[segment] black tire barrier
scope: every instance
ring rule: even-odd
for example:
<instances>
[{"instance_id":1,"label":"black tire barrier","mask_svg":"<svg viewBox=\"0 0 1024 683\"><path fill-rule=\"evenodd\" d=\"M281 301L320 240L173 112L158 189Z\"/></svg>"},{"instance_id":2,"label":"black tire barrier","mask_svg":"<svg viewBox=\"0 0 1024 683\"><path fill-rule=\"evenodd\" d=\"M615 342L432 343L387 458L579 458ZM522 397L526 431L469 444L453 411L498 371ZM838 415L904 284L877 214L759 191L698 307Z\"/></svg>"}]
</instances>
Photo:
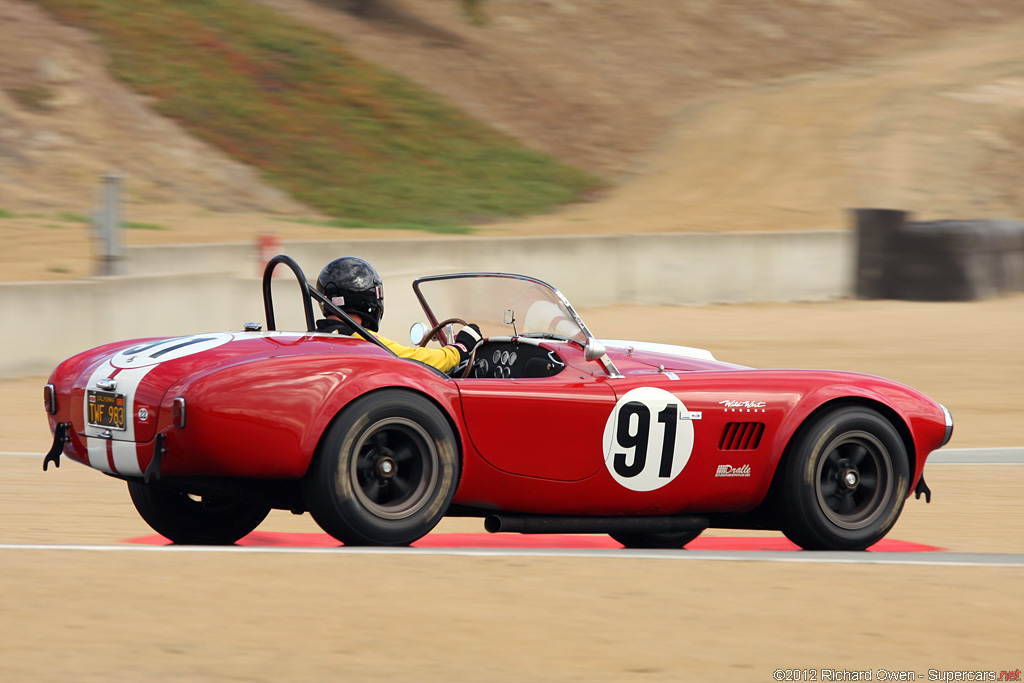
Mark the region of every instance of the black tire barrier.
<instances>
[{"instance_id":1,"label":"black tire barrier","mask_svg":"<svg viewBox=\"0 0 1024 683\"><path fill-rule=\"evenodd\" d=\"M994 297L1005 293L1024 291L1024 221L996 220L961 220L909 222L907 212L884 209L855 209L853 213L857 232L857 256L855 296L864 299L891 299L925 301L967 301Z\"/></svg>"}]
</instances>

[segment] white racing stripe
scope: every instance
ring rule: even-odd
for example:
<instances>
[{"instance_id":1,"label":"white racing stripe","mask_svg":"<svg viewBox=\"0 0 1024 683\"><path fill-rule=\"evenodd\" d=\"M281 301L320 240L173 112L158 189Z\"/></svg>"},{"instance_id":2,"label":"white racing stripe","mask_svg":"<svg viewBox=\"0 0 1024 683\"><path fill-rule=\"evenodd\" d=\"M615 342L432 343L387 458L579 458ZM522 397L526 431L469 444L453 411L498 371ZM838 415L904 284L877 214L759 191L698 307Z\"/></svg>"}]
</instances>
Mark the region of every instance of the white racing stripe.
<instances>
[{"instance_id":1,"label":"white racing stripe","mask_svg":"<svg viewBox=\"0 0 1024 683\"><path fill-rule=\"evenodd\" d=\"M83 423L85 427L84 431L88 453L89 465L104 472L111 473L107 453L107 439L97 438L103 429L89 425L89 403L87 397L83 402ZM108 358L96 368L88 380L87 388L94 388L97 380L110 377L115 371Z\"/></svg>"},{"instance_id":2,"label":"white racing stripe","mask_svg":"<svg viewBox=\"0 0 1024 683\"><path fill-rule=\"evenodd\" d=\"M115 469L122 475L139 476L143 475L138 455L137 444L133 441L129 442L119 441L111 441L112 455Z\"/></svg>"},{"instance_id":3,"label":"white racing stripe","mask_svg":"<svg viewBox=\"0 0 1024 683\"><path fill-rule=\"evenodd\" d=\"M114 439L101 438L100 434L106 430L88 425L88 400L83 405L86 428L85 432L90 466L105 472L131 476L142 475L136 448L134 428L136 411L135 398L139 386L144 377L157 365L115 370L108 360L98 366L89 378L88 387L93 389L97 380L113 376L117 383L115 392L124 395L126 399L125 431L111 430Z\"/></svg>"},{"instance_id":4,"label":"white racing stripe","mask_svg":"<svg viewBox=\"0 0 1024 683\"><path fill-rule=\"evenodd\" d=\"M104 439L89 437L87 435L86 440L88 452L89 466L107 473L111 473L107 452L107 445L108 441Z\"/></svg>"}]
</instances>

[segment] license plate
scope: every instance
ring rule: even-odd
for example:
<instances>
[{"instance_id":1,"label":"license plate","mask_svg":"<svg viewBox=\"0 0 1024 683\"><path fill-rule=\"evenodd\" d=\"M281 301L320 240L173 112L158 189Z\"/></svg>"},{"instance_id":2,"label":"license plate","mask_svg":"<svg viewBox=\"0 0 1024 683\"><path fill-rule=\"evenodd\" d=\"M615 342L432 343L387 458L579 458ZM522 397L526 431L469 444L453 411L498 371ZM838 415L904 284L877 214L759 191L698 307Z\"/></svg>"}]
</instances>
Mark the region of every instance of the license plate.
<instances>
[{"instance_id":1,"label":"license plate","mask_svg":"<svg viewBox=\"0 0 1024 683\"><path fill-rule=\"evenodd\" d=\"M125 430L126 408L125 395L116 393L91 390L87 390L88 409L88 424L93 426L119 430Z\"/></svg>"}]
</instances>

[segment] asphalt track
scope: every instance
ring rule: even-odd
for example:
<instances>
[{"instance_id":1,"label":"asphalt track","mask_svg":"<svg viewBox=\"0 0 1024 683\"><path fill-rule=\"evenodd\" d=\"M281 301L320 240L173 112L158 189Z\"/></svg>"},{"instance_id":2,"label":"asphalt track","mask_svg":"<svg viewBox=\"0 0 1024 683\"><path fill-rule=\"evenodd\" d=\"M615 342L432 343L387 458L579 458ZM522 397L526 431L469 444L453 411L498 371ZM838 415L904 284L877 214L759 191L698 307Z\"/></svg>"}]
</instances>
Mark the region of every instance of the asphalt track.
<instances>
[{"instance_id":1,"label":"asphalt track","mask_svg":"<svg viewBox=\"0 0 1024 683\"><path fill-rule=\"evenodd\" d=\"M186 546L160 545L146 539L129 539L122 545L42 544L0 544L0 550L67 551L90 553L209 553L319 555L326 554L371 555L506 557L581 557L615 559L645 559L669 561L711 561L816 564L847 564L1010 567L1024 567L1024 554L962 553L940 552L804 552L788 550L669 550L551 547L462 547L364 548L248 545L228 546ZM986 448L982 449L947 449L930 455L929 465L1024 465L1024 448ZM43 457L39 454L0 453L0 457Z\"/></svg>"}]
</instances>

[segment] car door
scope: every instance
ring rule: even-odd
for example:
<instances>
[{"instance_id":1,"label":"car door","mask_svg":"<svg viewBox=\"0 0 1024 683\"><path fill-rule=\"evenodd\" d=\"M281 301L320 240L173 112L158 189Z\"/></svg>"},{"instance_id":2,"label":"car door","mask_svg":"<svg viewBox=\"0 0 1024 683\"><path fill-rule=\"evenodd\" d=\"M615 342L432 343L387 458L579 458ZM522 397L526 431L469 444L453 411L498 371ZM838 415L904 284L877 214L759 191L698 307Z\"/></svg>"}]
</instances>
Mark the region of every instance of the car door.
<instances>
[{"instance_id":1,"label":"car door","mask_svg":"<svg viewBox=\"0 0 1024 683\"><path fill-rule=\"evenodd\" d=\"M568 366L555 377L514 379L476 378L457 380L461 394L465 423L474 447L489 464L506 473L558 481L577 481L592 476L604 467L602 440L607 419L617 399L606 378L592 376Z\"/></svg>"}]
</instances>

